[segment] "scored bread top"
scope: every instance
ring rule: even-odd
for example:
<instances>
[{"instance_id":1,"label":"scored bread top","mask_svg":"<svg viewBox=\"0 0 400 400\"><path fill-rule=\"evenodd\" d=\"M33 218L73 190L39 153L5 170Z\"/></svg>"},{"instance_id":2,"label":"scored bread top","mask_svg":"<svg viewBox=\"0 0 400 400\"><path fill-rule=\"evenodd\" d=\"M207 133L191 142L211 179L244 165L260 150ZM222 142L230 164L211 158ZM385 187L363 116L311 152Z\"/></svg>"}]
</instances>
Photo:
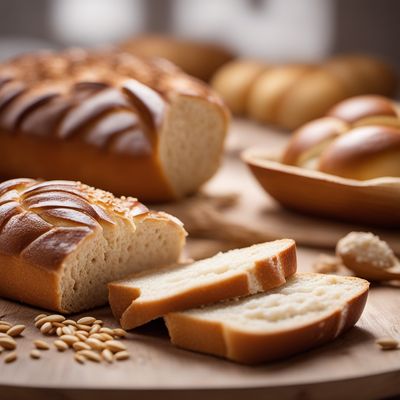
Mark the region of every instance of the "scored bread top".
<instances>
[{"instance_id":1,"label":"scored bread top","mask_svg":"<svg viewBox=\"0 0 400 400\"><path fill-rule=\"evenodd\" d=\"M74 251L81 241L93 234L95 230L111 228L120 218L131 224L133 232L135 229L135 222L139 218L146 216L157 218L168 218L181 225L180 221L164 213L158 213L150 211L136 199L130 197L116 198L110 193L74 181L40 181L22 178L6 181L0 184L0 255L19 257L29 263L51 269L58 269L67 255Z\"/></svg>"},{"instance_id":2,"label":"scored bread top","mask_svg":"<svg viewBox=\"0 0 400 400\"><path fill-rule=\"evenodd\" d=\"M0 66L0 129L9 132L16 132L54 140L76 140L108 151L135 156L150 156L157 143L157 132L169 103L178 95L182 95L203 98L218 105L223 108L221 101L206 85L186 75L175 66L164 60L144 60L129 54L115 51L91 52L80 49L75 49L59 53L47 52L24 55L11 60Z\"/></svg>"}]
</instances>

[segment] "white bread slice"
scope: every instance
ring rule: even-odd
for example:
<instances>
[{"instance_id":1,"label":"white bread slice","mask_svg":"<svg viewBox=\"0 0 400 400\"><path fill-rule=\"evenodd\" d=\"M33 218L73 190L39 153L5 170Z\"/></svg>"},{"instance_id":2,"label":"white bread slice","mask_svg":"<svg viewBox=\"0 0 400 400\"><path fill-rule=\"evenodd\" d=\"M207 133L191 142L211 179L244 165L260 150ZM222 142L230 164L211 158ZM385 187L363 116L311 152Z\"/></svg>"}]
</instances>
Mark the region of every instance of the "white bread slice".
<instances>
[{"instance_id":1,"label":"white bread slice","mask_svg":"<svg viewBox=\"0 0 400 400\"><path fill-rule=\"evenodd\" d=\"M367 281L359 278L309 273L295 275L283 286L267 292L239 300L233 300L202 308L168 314L165 319L172 343L183 348L224 357L234 361L249 364L254 364L278 359L298 353L330 341L353 326L359 318L366 302L369 285Z\"/></svg>"},{"instance_id":2,"label":"white bread slice","mask_svg":"<svg viewBox=\"0 0 400 400\"><path fill-rule=\"evenodd\" d=\"M284 239L218 254L213 257L186 265L179 265L135 274L121 281L109 283L109 300L113 313L124 329L131 329L174 311L178 311L236 297L253 294L277 287L285 283L287 277L293 275L296 271L296 249L294 240Z\"/></svg>"}]
</instances>

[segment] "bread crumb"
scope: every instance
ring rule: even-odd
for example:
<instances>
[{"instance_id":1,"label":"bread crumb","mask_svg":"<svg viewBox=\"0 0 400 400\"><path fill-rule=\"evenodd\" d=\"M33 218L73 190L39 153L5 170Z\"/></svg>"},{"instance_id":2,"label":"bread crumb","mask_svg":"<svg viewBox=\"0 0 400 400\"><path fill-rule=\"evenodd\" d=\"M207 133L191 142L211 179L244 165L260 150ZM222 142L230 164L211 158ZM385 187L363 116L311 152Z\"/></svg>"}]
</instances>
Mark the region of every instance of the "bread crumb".
<instances>
[{"instance_id":1,"label":"bread crumb","mask_svg":"<svg viewBox=\"0 0 400 400\"><path fill-rule=\"evenodd\" d=\"M377 236L369 232L351 232L343 238L337 243L336 252L339 256L344 255L350 255L354 257L357 262L369 264L377 268L386 269L394 267L397 263L397 259L393 251L386 242L382 240Z\"/></svg>"}]
</instances>

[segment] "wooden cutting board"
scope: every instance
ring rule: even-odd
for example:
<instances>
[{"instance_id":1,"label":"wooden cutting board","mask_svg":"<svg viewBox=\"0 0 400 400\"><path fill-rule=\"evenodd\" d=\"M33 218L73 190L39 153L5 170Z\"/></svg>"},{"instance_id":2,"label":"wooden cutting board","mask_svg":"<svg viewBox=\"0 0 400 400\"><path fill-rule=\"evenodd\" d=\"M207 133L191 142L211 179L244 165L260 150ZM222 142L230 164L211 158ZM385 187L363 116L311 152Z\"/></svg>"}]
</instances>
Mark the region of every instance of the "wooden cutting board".
<instances>
[{"instance_id":1,"label":"wooden cutting board","mask_svg":"<svg viewBox=\"0 0 400 400\"><path fill-rule=\"evenodd\" d=\"M355 328L331 344L284 361L256 367L243 366L220 359L175 348L169 343L166 331L160 320L132 333L125 341L132 359L111 365L90 363L85 365L77 364L73 359L71 350L60 354L54 349L42 353L44 358L32 361L28 356L34 338L43 338L33 324L33 318L41 311L9 301L0 300L0 316L13 323L24 323L27 327L24 337L17 340L19 359L13 364L5 365L2 361L4 355L0 355L0 400L29 399L116 399L123 398L158 399L162 390L163 399L199 399L207 393L207 399L242 399L246 398L297 399L369 399L400 394L400 351L380 351L375 344L375 338L387 335L400 335L400 315L398 311L400 296L400 289L391 287L372 287L365 313ZM302 270L309 270L316 254L315 250L299 249L299 265ZM103 319L107 325L117 326L108 308L100 308L89 313L94 316Z\"/></svg>"},{"instance_id":2,"label":"wooden cutting board","mask_svg":"<svg viewBox=\"0 0 400 400\"><path fill-rule=\"evenodd\" d=\"M400 288L393 286L372 287L365 312L355 328L331 344L284 361L256 367L243 366L213 357L177 349L170 344L161 320L130 333L125 341L131 354L130 360L110 365L90 363L82 366L73 361L72 352L59 353L53 349L43 353L43 359L32 361L29 357L33 339L42 337L33 324L33 319L41 310L0 299L0 317L14 323L24 323L27 327L24 337L17 340L19 359L13 364L5 365L0 354L0 399L97 399L155 399L160 398L177 400L190 398L194 400L202 398L231 400L249 398L294 399L369 399L400 395L400 350L383 352L373 343L378 336L400 336ZM236 223L265 232L267 237L293 237L309 247L299 247L299 271L309 271L321 247L333 248L338 238L353 228L338 222L312 219L283 211L261 190L237 157L238 152L248 144L280 146L288 139L286 134L267 130L243 121L237 121L228 143L228 153L221 171L205 189L211 193L222 194L233 191L241 194L238 206L225 210L225 216ZM206 252L213 253L225 247L222 242L209 240L191 240L188 247L194 253ZM103 319L107 325L117 326L108 307L91 311L90 315ZM398 232L381 232L383 236L399 246Z\"/></svg>"}]
</instances>

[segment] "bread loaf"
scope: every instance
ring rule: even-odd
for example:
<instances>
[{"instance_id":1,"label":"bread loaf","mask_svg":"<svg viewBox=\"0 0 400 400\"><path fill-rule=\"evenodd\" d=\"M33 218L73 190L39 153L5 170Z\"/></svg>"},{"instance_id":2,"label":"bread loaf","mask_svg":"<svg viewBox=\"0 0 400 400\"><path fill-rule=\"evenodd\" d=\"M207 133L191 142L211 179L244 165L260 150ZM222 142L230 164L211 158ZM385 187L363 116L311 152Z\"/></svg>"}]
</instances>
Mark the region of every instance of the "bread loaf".
<instances>
[{"instance_id":1,"label":"bread loaf","mask_svg":"<svg viewBox=\"0 0 400 400\"><path fill-rule=\"evenodd\" d=\"M185 240L185 232L179 220L164 213L150 211L134 198L115 198L112 194L73 181L49 181L41 182L29 179L15 179L0 183L0 263L1 267L0 296L6 297L40 307L67 313L75 312L105 304L107 300L107 283L132 272L177 262Z\"/></svg>"},{"instance_id":2,"label":"bread loaf","mask_svg":"<svg viewBox=\"0 0 400 400\"><path fill-rule=\"evenodd\" d=\"M337 56L323 63L315 65L299 64L276 65L274 66L252 61L245 60L233 61L221 67L214 76L212 84L215 89L223 98L228 106L233 112L246 115L259 122L271 124L288 129L294 129L309 121L322 116L336 103L352 96L366 94L377 94L385 96L391 96L395 94L397 81L394 73L390 67L381 61L371 57L360 55Z\"/></svg>"},{"instance_id":3,"label":"bread loaf","mask_svg":"<svg viewBox=\"0 0 400 400\"><path fill-rule=\"evenodd\" d=\"M347 178L365 180L385 176L400 177L400 121L398 111L394 103L390 100L380 96L358 96L341 102L328 112L327 116L308 123L295 132L287 147L282 159L284 163L329 173Z\"/></svg>"},{"instance_id":4,"label":"bread loaf","mask_svg":"<svg viewBox=\"0 0 400 400\"><path fill-rule=\"evenodd\" d=\"M282 285L288 276L293 275L296 271L296 251L294 241L285 239L221 253L213 257L183 266L169 267L135 274L118 282L109 283L109 300L114 316L119 320L122 327L126 329L134 328L173 311L177 311L199 306L221 300L252 294Z\"/></svg>"},{"instance_id":5,"label":"bread loaf","mask_svg":"<svg viewBox=\"0 0 400 400\"><path fill-rule=\"evenodd\" d=\"M138 56L149 58L159 57L167 59L178 66L188 74L205 81L210 79L217 69L234 58L234 54L229 50L223 46L210 43L190 40L185 40L169 36L155 35L148 35L130 39L119 44L119 46L122 50Z\"/></svg>"},{"instance_id":6,"label":"bread loaf","mask_svg":"<svg viewBox=\"0 0 400 400\"><path fill-rule=\"evenodd\" d=\"M242 363L253 364L280 359L329 342L348 330L357 322L363 310L367 297L369 283L363 279L307 273L295 275L283 286L267 292L237 300L233 300L202 308L168 314L165 319L172 342L182 348L211 354Z\"/></svg>"},{"instance_id":7,"label":"bread loaf","mask_svg":"<svg viewBox=\"0 0 400 400\"><path fill-rule=\"evenodd\" d=\"M72 50L61 53L41 53L23 56L0 65L0 175L4 178L23 177L78 180L120 195L132 195L147 201L163 201L175 199L193 192L216 172L220 161L229 116L219 98L203 84L189 77L167 61L146 61L125 53L112 52L92 53L81 50Z\"/></svg>"}]
</instances>

